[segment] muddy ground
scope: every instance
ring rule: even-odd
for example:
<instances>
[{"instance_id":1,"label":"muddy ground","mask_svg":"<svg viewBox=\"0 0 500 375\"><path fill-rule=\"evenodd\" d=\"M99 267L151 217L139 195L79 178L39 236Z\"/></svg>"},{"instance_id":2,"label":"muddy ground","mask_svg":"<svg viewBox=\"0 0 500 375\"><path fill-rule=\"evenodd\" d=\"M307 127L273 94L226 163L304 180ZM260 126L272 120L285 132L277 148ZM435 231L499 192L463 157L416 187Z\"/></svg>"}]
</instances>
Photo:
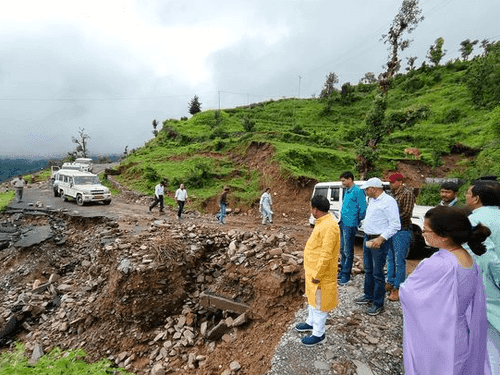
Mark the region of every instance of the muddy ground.
<instances>
[{"instance_id":1,"label":"muddy ground","mask_svg":"<svg viewBox=\"0 0 500 375\"><path fill-rule=\"evenodd\" d=\"M13 203L0 218L1 227L13 229L10 244L0 251L0 328L17 321L13 334L0 339L4 349L11 345L14 338L26 342L28 350L33 350L38 343L46 352L56 345L64 349L84 347L91 361L106 357L138 374L148 374L159 364L168 371L186 374L220 374L236 360L241 367L239 374L263 375L270 367L274 349L297 312L303 305L302 251L312 229L308 226L309 202L315 180L281 180L276 167L267 163L272 151L257 145L245 157L235 156L241 162L258 168L266 177L262 187L270 186L274 195L274 224L264 226L260 224L257 205L244 212L238 210L238 202L230 201L232 209L225 226L217 225L213 216L217 208L214 200L207 202L205 215L190 211L188 204L183 220L177 222L173 208L162 215L158 212L149 213L147 208L150 198L126 191L114 198L111 206L93 205L82 207L53 196L48 182L39 182L26 189L24 203ZM248 306L242 324L232 326L232 321L242 317L243 313L206 306L200 302L203 293L210 293ZM397 165L408 178L410 185L418 187L425 176L442 177L446 171L431 173L418 160ZM27 247L17 246L33 227L50 229L50 238ZM209 335L222 321L226 326L220 336ZM409 260L410 272L419 263ZM359 243L355 253L362 258Z\"/></svg>"}]
</instances>

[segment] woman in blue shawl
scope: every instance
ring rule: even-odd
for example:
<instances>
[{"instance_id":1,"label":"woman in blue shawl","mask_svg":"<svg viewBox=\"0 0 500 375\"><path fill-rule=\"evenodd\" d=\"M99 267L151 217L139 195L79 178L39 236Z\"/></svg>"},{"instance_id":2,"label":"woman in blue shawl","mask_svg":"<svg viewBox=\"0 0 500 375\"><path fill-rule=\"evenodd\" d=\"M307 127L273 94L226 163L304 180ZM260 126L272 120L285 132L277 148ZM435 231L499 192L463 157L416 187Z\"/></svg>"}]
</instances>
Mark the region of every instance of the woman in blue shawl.
<instances>
[{"instance_id":1,"label":"woman in blue shawl","mask_svg":"<svg viewBox=\"0 0 500 375\"><path fill-rule=\"evenodd\" d=\"M472 251L479 256L487 251L483 243L490 233L488 228L480 224L473 229L465 212L457 208L443 206L439 206L428 211L425 217L423 232L427 244L440 250L427 259L423 260L400 288L400 298L403 310L404 322L403 353L404 352L405 375L454 375L463 374L478 375L489 374L489 365L486 359L486 341L487 323L484 288L478 266L462 244L467 243Z\"/></svg>"}]
</instances>

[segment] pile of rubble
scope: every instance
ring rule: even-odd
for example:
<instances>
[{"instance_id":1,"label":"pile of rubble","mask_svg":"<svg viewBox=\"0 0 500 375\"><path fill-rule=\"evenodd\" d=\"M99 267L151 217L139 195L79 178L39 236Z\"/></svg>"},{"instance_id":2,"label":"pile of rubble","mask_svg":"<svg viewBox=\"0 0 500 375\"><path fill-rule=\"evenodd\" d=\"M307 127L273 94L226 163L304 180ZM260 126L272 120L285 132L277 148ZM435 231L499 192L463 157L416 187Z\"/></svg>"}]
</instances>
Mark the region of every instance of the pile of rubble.
<instances>
[{"instance_id":1,"label":"pile of rubble","mask_svg":"<svg viewBox=\"0 0 500 375\"><path fill-rule=\"evenodd\" d=\"M121 223L107 219L72 217L60 212L46 211L44 215L33 216L29 213L3 214L2 228L15 228L18 234L0 253L0 346L11 344L16 337L25 342L28 350L40 354L58 346L64 349L84 348L92 361L104 357L138 374L157 374L179 371L184 374L208 374L216 371L252 373L253 358L234 360L228 356L221 364L223 349L239 340L249 340L242 333L256 326L265 326L264 322L278 311L293 313L303 291L303 278L300 265L303 261L302 245L286 234L266 231L224 230L214 224L158 220L139 230L123 229ZM50 236L32 246L16 246L26 232L38 226L50 229ZM286 327L280 325L277 340ZM125 224L138 226L135 219ZM269 348L260 348L268 357Z\"/></svg>"}]
</instances>

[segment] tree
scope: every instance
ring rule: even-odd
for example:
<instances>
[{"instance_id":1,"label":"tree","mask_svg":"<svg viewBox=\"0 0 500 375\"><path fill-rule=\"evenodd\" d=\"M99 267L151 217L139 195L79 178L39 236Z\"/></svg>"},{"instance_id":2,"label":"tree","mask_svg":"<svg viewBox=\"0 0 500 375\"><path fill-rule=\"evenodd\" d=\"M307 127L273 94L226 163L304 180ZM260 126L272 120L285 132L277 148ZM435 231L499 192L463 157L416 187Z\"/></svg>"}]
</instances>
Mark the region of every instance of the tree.
<instances>
[{"instance_id":1,"label":"tree","mask_svg":"<svg viewBox=\"0 0 500 375\"><path fill-rule=\"evenodd\" d=\"M488 53L490 48L495 44L491 42L487 39L485 39L481 41L481 48L483 48L483 56L484 56Z\"/></svg>"},{"instance_id":2,"label":"tree","mask_svg":"<svg viewBox=\"0 0 500 375\"><path fill-rule=\"evenodd\" d=\"M189 112L191 115L195 115L196 113L201 112L201 104L197 95L195 95L189 104Z\"/></svg>"},{"instance_id":3,"label":"tree","mask_svg":"<svg viewBox=\"0 0 500 375\"><path fill-rule=\"evenodd\" d=\"M152 125L154 129L152 132L154 135L156 137L158 133L157 128L158 123L156 119L155 118L152 122Z\"/></svg>"},{"instance_id":4,"label":"tree","mask_svg":"<svg viewBox=\"0 0 500 375\"><path fill-rule=\"evenodd\" d=\"M415 62L417 59L417 57L406 57L408 64L406 68L407 71L411 71L415 69Z\"/></svg>"},{"instance_id":5,"label":"tree","mask_svg":"<svg viewBox=\"0 0 500 375\"><path fill-rule=\"evenodd\" d=\"M424 18L421 14L421 11L418 0L403 0L403 2L399 12L394 19L388 33L382 36L384 43L389 43L389 55L385 73L384 74L384 79L380 81L380 85L383 92L386 93L389 87L389 79L399 70L401 63L400 65L399 53L409 47L411 40L403 38L404 33L410 34Z\"/></svg>"},{"instance_id":6,"label":"tree","mask_svg":"<svg viewBox=\"0 0 500 375\"><path fill-rule=\"evenodd\" d=\"M369 72L365 73L364 77L360 79L359 83L371 84L376 82L377 80L374 73L372 72Z\"/></svg>"},{"instance_id":7,"label":"tree","mask_svg":"<svg viewBox=\"0 0 500 375\"><path fill-rule=\"evenodd\" d=\"M74 137L72 137L72 142L76 144L77 145L74 152L72 153L74 157L78 157L79 156L84 157L88 157L88 139L90 139L89 135L85 133L85 129L80 127L79 131L78 138Z\"/></svg>"},{"instance_id":8,"label":"tree","mask_svg":"<svg viewBox=\"0 0 500 375\"><path fill-rule=\"evenodd\" d=\"M439 37L435 42L433 45L431 45L427 55L427 57L434 66L437 66L446 53L446 50L443 49L444 41L443 37Z\"/></svg>"},{"instance_id":9,"label":"tree","mask_svg":"<svg viewBox=\"0 0 500 375\"><path fill-rule=\"evenodd\" d=\"M320 94L320 99L327 99L333 96L334 93L336 93L335 84L339 82L339 79L336 73L332 72L326 76L326 80L324 84L323 88Z\"/></svg>"},{"instance_id":10,"label":"tree","mask_svg":"<svg viewBox=\"0 0 500 375\"><path fill-rule=\"evenodd\" d=\"M462 59L466 62L471 54L472 54L474 46L480 41L476 40L472 41L470 39L466 39L460 43L461 47L459 50L460 50Z\"/></svg>"}]
</instances>

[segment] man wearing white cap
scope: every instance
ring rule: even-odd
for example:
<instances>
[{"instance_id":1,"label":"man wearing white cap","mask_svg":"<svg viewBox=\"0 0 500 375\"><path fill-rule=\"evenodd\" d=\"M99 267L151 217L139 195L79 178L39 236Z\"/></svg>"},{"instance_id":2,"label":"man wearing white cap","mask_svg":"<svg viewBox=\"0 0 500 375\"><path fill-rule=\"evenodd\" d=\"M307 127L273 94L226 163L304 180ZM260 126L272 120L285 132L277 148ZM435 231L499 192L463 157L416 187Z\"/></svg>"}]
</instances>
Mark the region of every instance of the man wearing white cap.
<instances>
[{"instance_id":1,"label":"man wearing white cap","mask_svg":"<svg viewBox=\"0 0 500 375\"><path fill-rule=\"evenodd\" d=\"M399 212L396 200L384 192L382 181L378 178L371 178L361 187L369 198L371 198L367 209L364 224L364 233L365 231L363 251L365 272L364 289L364 295L356 299L355 302L360 305L372 303L372 307L368 309L368 315L379 315L383 311L385 291L385 281L384 268L388 252L391 245L392 237L401 227Z\"/></svg>"}]
</instances>

